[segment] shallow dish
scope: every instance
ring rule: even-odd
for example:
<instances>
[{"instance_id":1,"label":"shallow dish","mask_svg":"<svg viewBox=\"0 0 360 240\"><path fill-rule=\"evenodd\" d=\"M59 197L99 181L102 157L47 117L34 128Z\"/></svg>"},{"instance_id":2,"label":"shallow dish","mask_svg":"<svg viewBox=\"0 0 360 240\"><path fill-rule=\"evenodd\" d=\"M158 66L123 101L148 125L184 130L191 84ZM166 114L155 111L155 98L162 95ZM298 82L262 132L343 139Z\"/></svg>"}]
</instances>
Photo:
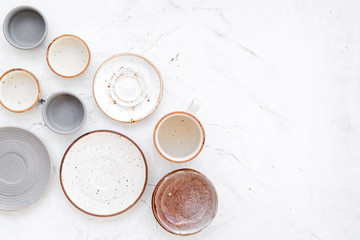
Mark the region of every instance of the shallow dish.
<instances>
[{"instance_id":1,"label":"shallow dish","mask_svg":"<svg viewBox=\"0 0 360 240\"><path fill-rule=\"evenodd\" d=\"M100 66L95 75L93 85L93 92L95 100L100 109L109 117L120 122L135 122L143 119L150 115L157 107L161 100L163 92L163 83L162 78L158 70L153 64L143 57L135 54L127 53L112 56L108 59Z\"/></svg>"},{"instance_id":2,"label":"shallow dish","mask_svg":"<svg viewBox=\"0 0 360 240\"><path fill-rule=\"evenodd\" d=\"M106 130L97 130L83 135L74 141L66 151L62 160L60 168L60 181L64 192L69 201L78 209L88 214L95 216L104 217L113 216L124 212L131 208L140 198L144 192L147 180L147 166L145 158L139 147L129 138L117 132Z\"/></svg>"},{"instance_id":3,"label":"shallow dish","mask_svg":"<svg viewBox=\"0 0 360 240\"><path fill-rule=\"evenodd\" d=\"M58 37L53 40L50 44L47 50L47 54L46 58L49 66L54 73L62 77L66 78L70 78L78 76L84 72L88 67L90 63L91 56L90 51L87 45L84 40L74 35L66 34Z\"/></svg>"},{"instance_id":4,"label":"shallow dish","mask_svg":"<svg viewBox=\"0 0 360 240\"><path fill-rule=\"evenodd\" d=\"M19 113L24 112L34 107L37 103L40 97L40 86L38 81L36 77L30 72L26 70L22 69L12 69L3 74L0 78L0 102L3 107L10 111Z\"/></svg>"},{"instance_id":5,"label":"shallow dish","mask_svg":"<svg viewBox=\"0 0 360 240\"><path fill-rule=\"evenodd\" d=\"M179 169L168 174L163 178L160 181L155 188L152 197L152 209L155 217L158 222L163 228L171 233L178 235L191 235L199 232L208 226L214 218L217 212L218 200L216 191L212 183L201 173L192 169Z\"/></svg>"},{"instance_id":6,"label":"shallow dish","mask_svg":"<svg viewBox=\"0 0 360 240\"><path fill-rule=\"evenodd\" d=\"M5 37L10 44L17 48L22 49L30 49L34 48L38 46L45 40L47 33L47 23L45 18L42 13L38 10L32 7L28 6L19 6L10 11L6 17L3 23L3 30Z\"/></svg>"},{"instance_id":7,"label":"shallow dish","mask_svg":"<svg viewBox=\"0 0 360 240\"><path fill-rule=\"evenodd\" d=\"M47 186L50 178L51 170L51 162L49 154L45 146L40 139L30 132L21 128L11 127L0 128L0 210L16 210L28 206L40 198Z\"/></svg>"},{"instance_id":8,"label":"shallow dish","mask_svg":"<svg viewBox=\"0 0 360 240\"><path fill-rule=\"evenodd\" d=\"M57 133L63 134L67 134L72 133L76 131L85 123L86 117L87 112L85 104L81 98L72 93L68 92L59 92L52 94L49 98L45 100L45 104L43 108L43 117L44 121L48 127L52 130Z\"/></svg>"}]
</instances>

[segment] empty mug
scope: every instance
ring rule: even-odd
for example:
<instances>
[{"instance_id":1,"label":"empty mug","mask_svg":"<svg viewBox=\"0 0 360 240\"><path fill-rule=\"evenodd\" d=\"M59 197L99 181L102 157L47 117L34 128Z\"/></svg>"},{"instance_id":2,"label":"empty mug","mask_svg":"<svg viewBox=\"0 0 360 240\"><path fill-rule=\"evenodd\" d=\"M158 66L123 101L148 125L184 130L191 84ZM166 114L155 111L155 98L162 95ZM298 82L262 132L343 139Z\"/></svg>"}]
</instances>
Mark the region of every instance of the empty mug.
<instances>
[{"instance_id":1,"label":"empty mug","mask_svg":"<svg viewBox=\"0 0 360 240\"><path fill-rule=\"evenodd\" d=\"M154 130L153 137L155 147L161 156L170 161L180 163L189 161L195 158L201 151L205 142L205 134L203 126L199 120L194 116L199 108L200 104L198 100L194 99L186 112L182 111L171 112L162 117L157 124Z\"/></svg>"}]
</instances>

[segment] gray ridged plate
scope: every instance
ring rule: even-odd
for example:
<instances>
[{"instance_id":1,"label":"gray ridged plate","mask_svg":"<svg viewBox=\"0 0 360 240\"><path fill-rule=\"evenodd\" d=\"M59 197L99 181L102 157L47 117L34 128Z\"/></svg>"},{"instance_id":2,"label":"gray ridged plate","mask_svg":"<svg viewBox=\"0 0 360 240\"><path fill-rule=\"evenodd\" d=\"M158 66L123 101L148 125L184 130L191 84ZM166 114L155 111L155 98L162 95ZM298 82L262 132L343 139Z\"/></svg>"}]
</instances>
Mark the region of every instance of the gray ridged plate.
<instances>
[{"instance_id":1,"label":"gray ridged plate","mask_svg":"<svg viewBox=\"0 0 360 240\"><path fill-rule=\"evenodd\" d=\"M49 154L45 146L40 139L30 132L21 128L11 127L0 128L0 210L16 210L27 206L39 199L46 188L51 174L51 162Z\"/></svg>"}]
</instances>

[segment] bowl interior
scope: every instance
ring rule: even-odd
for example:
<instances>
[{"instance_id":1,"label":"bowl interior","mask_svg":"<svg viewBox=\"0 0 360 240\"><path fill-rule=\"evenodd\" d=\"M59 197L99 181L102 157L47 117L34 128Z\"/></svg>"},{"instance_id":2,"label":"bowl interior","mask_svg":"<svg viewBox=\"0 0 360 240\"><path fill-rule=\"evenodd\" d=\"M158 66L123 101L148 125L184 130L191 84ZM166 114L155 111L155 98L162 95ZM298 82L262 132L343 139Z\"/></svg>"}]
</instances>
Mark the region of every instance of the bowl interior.
<instances>
[{"instance_id":1,"label":"bowl interior","mask_svg":"<svg viewBox=\"0 0 360 240\"><path fill-rule=\"evenodd\" d=\"M81 100L74 96L70 94L58 94L47 100L44 109L44 119L49 128L59 133L69 133L74 131L78 129L82 125L85 120L86 110Z\"/></svg>"},{"instance_id":2,"label":"bowl interior","mask_svg":"<svg viewBox=\"0 0 360 240\"><path fill-rule=\"evenodd\" d=\"M80 74L85 71L89 63L90 59L90 53L86 44L79 38L75 36L69 35L64 35L54 40L49 47L47 56L49 65L54 72L59 75L65 77L74 77Z\"/></svg>"},{"instance_id":3,"label":"bowl interior","mask_svg":"<svg viewBox=\"0 0 360 240\"><path fill-rule=\"evenodd\" d=\"M46 24L45 20L41 14L34 9L24 7L26 8L22 8L16 9L12 12L10 12L7 18L4 23L4 31L5 35L10 43L16 47L23 48L31 48L36 46L42 42L46 34Z\"/></svg>"},{"instance_id":4,"label":"bowl interior","mask_svg":"<svg viewBox=\"0 0 360 240\"><path fill-rule=\"evenodd\" d=\"M155 217L161 226L168 231L174 234L181 235L189 235L194 234L202 230L209 225L216 215L218 203L217 194L213 184L203 174L191 169L180 169L166 175L157 185L154 191L152 201L152 207Z\"/></svg>"},{"instance_id":5,"label":"bowl interior","mask_svg":"<svg viewBox=\"0 0 360 240\"><path fill-rule=\"evenodd\" d=\"M11 70L3 75L0 81L0 100L3 106L9 110L15 112L22 112L27 110L33 107L37 102L39 98L40 93L40 89L37 80L29 72L19 69Z\"/></svg>"}]
</instances>

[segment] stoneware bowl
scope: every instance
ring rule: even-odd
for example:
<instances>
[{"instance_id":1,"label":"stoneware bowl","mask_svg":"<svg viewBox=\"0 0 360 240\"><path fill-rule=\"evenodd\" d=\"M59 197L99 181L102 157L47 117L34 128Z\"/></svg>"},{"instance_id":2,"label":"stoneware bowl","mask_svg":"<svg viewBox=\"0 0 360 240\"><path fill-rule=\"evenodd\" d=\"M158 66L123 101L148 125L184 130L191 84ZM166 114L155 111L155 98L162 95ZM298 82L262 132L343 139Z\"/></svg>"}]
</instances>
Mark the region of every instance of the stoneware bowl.
<instances>
[{"instance_id":1,"label":"stoneware bowl","mask_svg":"<svg viewBox=\"0 0 360 240\"><path fill-rule=\"evenodd\" d=\"M163 82L159 71L150 61L143 57L132 53L124 53L115 55L106 60L99 68L95 75L93 85L93 92L95 100L100 109L109 117L117 121L128 123L139 121L150 115L157 107L161 100L163 92Z\"/></svg>"},{"instance_id":2,"label":"stoneware bowl","mask_svg":"<svg viewBox=\"0 0 360 240\"><path fill-rule=\"evenodd\" d=\"M72 78L81 75L88 67L90 63L91 56L89 48L85 42L85 41L78 37L78 36L66 34L67 35L62 35L54 39L50 44L47 50L47 54L46 58L49 66L54 73L62 77L67 78Z\"/></svg>"},{"instance_id":3,"label":"stoneware bowl","mask_svg":"<svg viewBox=\"0 0 360 240\"><path fill-rule=\"evenodd\" d=\"M3 23L3 30L5 37L10 44L17 48L22 49L31 49L36 47L40 45L45 39L48 31L47 22L43 14L38 10L30 6L20 6L11 10L7 15Z\"/></svg>"},{"instance_id":4,"label":"stoneware bowl","mask_svg":"<svg viewBox=\"0 0 360 240\"><path fill-rule=\"evenodd\" d=\"M51 159L46 147L40 139L32 133L24 129L16 127L1 127L0 132L0 210L15 210L26 207L39 199L47 188L51 173Z\"/></svg>"},{"instance_id":5,"label":"stoneware bowl","mask_svg":"<svg viewBox=\"0 0 360 240\"><path fill-rule=\"evenodd\" d=\"M45 104L43 108L43 117L44 121L48 127L52 130L57 133L63 134L67 134L72 133L78 130L84 123L86 119L87 112L85 104L81 98L72 93L68 92L59 92L52 94L49 98L45 100Z\"/></svg>"},{"instance_id":6,"label":"stoneware bowl","mask_svg":"<svg viewBox=\"0 0 360 240\"><path fill-rule=\"evenodd\" d=\"M189 161L195 158L202 151L205 141L205 132L202 124L194 115L199 108L200 102L195 98L188 108L186 112L182 111L170 112L160 119L155 127L153 135L153 139L155 147L162 157L170 161L178 163L181 163Z\"/></svg>"},{"instance_id":7,"label":"stoneware bowl","mask_svg":"<svg viewBox=\"0 0 360 240\"><path fill-rule=\"evenodd\" d=\"M168 174L163 178L159 182L155 188L152 197L152 207L153 213L157 221L163 228L171 233L178 235L191 235L199 232L208 226L214 218L217 212L218 202L217 194L215 188L209 179L199 172L192 169L179 169Z\"/></svg>"},{"instance_id":8,"label":"stoneware bowl","mask_svg":"<svg viewBox=\"0 0 360 240\"><path fill-rule=\"evenodd\" d=\"M40 97L40 87L39 82L35 76L30 72L24 69L13 69L6 72L1 76L0 81L0 102L3 107L10 111L19 113L24 112L34 107L37 103Z\"/></svg>"},{"instance_id":9,"label":"stoneware bowl","mask_svg":"<svg viewBox=\"0 0 360 240\"><path fill-rule=\"evenodd\" d=\"M101 217L108 217L123 213L128 210L138 202L144 191L146 186L148 171L145 157L138 145L128 137L117 132L106 130L98 130L84 134L73 142L66 151L62 160L60 168L60 181L64 192L69 201L78 209L90 215Z\"/></svg>"}]
</instances>

